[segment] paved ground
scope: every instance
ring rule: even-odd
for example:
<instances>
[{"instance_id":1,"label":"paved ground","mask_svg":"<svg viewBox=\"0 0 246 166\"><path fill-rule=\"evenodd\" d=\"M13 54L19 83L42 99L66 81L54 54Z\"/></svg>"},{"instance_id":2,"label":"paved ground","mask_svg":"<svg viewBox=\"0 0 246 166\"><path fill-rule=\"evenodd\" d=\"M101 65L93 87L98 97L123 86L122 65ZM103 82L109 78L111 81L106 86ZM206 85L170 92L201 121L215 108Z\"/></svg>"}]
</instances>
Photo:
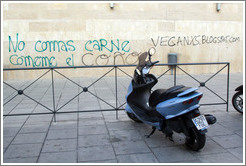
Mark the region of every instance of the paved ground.
<instances>
[{"instance_id":1,"label":"paved ground","mask_svg":"<svg viewBox=\"0 0 246 166\"><path fill-rule=\"evenodd\" d=\"M45 115L35 115L9 116L3 118L3 162L6 163L243 163L243 115L235 111L231 105L231 99L235 88L243 82L242 74L230 74L230 81L229 112L226 112L226 105L212 106L201 106L200 110L204 113L213 113L217 118L217 123L208 129L206 146L200 151L194 152L189 150L179 141L174 143L165 138L163 134L157 131L152 137L146 139L145 135L150 133L151 127L131 121L126 115L124 111L118 111L118 115L115 111L84 112L78 113L56 114L56 123L52 114ZM116 104L114 78L105 77L89 87L89 92L83 92L68 104L62 107L67 102L83 90L70 81L65 79L55 79L55 104L57 112L84 110L93 110L112 109ZM23 92L29 96L19 95L3 106L3 114L10 114L33 113L46 113L51 111L31 100L30 97L41 103L46 107L53 110L53 101L51 80L41 79L34 83ZM220 74L208 81L206 85L218 95L226 100L226 75ZM119 101L118 106L124 104L126 91L130 79L126 77L119 77L117 84L117 96ZM225 102L205 87L199 89L205 94L200 103L206 103ZM198 86L197 82L186 76L177 76L177 84L184 84L188 86ZM4 103L16 95L16 92L4 83L3 88ZM173 83L173 77L168 75L161 78L157 87L170 87ZM30 81L22 81L14 82L8 81L7 83L17 89L23 89L32 82ZM81 78L72 80L82 86L88 86L97 79ZM205 81L209 78L209 74L200 76L194 76L197 80Z\"/></svg>"}]
</instances>

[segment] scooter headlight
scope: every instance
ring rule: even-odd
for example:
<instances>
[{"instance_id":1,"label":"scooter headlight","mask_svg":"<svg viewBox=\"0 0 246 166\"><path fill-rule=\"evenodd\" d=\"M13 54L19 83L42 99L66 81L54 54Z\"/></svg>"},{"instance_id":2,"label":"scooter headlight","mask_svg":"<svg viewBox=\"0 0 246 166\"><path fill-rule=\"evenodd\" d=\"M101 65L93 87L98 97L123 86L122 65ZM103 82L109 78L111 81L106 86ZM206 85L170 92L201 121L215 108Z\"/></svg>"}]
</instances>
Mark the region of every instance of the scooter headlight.
<instances>
[{"instance_id":1,"label":"scooter headlight","mask_svg":"<svg viewBox=\"0 0 246 166\"><path fill-rule=\"evenodd\" d=\"M148 67L144 67L142 70L143 75L144 74L148 74L150 70L150 68Z\"/></svg>"}]
</instances>

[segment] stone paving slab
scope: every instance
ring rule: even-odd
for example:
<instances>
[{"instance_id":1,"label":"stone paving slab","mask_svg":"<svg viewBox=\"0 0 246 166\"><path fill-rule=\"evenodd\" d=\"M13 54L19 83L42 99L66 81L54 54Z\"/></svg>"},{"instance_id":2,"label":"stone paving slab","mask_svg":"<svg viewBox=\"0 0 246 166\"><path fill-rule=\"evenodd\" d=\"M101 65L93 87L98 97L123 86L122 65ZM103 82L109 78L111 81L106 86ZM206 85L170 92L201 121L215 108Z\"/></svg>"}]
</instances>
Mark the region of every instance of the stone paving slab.
<instances>
[{"instance_id":1,"label":"stone paving slab","mask_svg":"<svg viewBox=\"0 0 246 166\"><path fill-rule=\"evenodd\" d=\"M227 153L223 153L211 154L203 155L199 156L199 160L202 162L211 163L241 163L242 161L230 153L229 152Z\"/></svg>"},{"instance_id":2,"label":"stone paving slab","mask_svg":"<svg viewBox=\"0 0 246 166\"><path fill-rule=\"evenodd\" d=\"M152 148L154 154L161 163L169 163L185 161L192 161L197 159L191 152L187 151L187 149L181 146L174 146L172 147L160 147Z\"/></svg>"},{"instance_id":3,"label":"stone paving slab","mask_svg":"<svg viewBox=\"0 0 246 166\"><path fill-rule=\"evenodd\" d=\"M3 158L4 160L7 159L19 158L20 160L20 158L29 157L36 157L38 156L40 152L42 147L42 143L38 143L40 144L13 144L9 145L8 149L5 152Z\"/></svg>"},{"instance_id":4,"label":"stone paving slab","mask_svg":"<svg viewBox=\"0 0 246 166\"><path fill-rule=\"evenodd\" d=\"M43 147L42 152L58 152L75 151L77 148L77 139L62 139L58 140L46 140Z\"/></svg>"},{"instance_id":5,"label":"stone paving slab","mask_svg":"<svg viewBox=\"0 0 246 166\"><path fill-rule=\"evenodd\" d=\"M76 163L77 161L77 152L75 151L70 151L66 152L54 152L50 153L46 152L41 153L39 158L38 163L58 163L56 162L63 163Z\"/></svg>"},{"instance_id":6,"label":"stone paving slab","mask_svg":"<svg viewBox=\"0 0 246 166\"><path fill-rule=\"evenodd\" d=\"M159 162L153 153L138 153L136 154L132 154L122 155L118 155L117 157L117 161L118 159L119 163L159 163Z\"/></svg>"},{"instance_id":7,"label":"stone paving slab","mask_svg":"<svg viewBox=\"0 0 246 166\"><path fill-rule=\"evenodd\" d=\"M116 158L112 145L107 144L109 145L100 145L96 146L82 147L78 149L78 162L91 162L103 160L115 160Z\"/></svg>"},{"instance_id":8,"label":"stone paving slab","mask_svg":"<svg viewBox=\"0 0 246 166\"><path fill-rule=\"evenodd\" d=\"M3 118L3 162L7 163L108 163L210 163L243 163L244 156L243 151L243 133L244 129L243 124L243 115L235 111L230 101L236 87L242 83L242 74L231 74L229 102L229 112L226 112L225 105L213 106L200 106L201 113L213 113L217 118L217 123L208 129L206 146L198 152L194 152L188 149L180 141L172 142L167 139L164 134L157 131L154 135L149 138L145 136L151 132L151 127L144 124L134 122L128 118L124 111L88 112L61 114L51 115L41 115L9 116ZM112 109L112 107L91 95L82 94L59 111L70 111L104 109ZM23 96L17 96L19 97L4 106L3 113L32 113L40 112L45 113L50 111L43 107ZM81 91L81 89L73 85L69 81L62 79L58 79L56 88L55 103L58 108L71 99ZM115 94L112 90L114 88L114 78L105 78L91 87L91 93L98 94L113 106L115 105ZM29 89L28 94L32 94L35 98L52 108L52 95L50 82L43 80L41 82L33 85ZM224 91L225 75L218 75L217 79L211 79L210 86L221 94L226 98ZM118 77L119 95L120 104L124 103L127 86L129 79L124 77ZM201 89L204 93L203 102L209 102L214 100L218 100L215 96ZM187 77L180 77L177 82L185 82L191 86L196 84L192 81L186 81ZM9 95L13 96L14 91L8 91L4 89L3 95L6 101ZM23 88L25 83L24 81L20 83L11 82L12 84ZM94 79L86 79L86 84L90 85ZM173 84L164 82L169 79L163 79L158 82L164 81L163 85ZM82 78L75 81L79 83L84 83ZM199 79L208 79L201 76L195 76ZM70 86L73 90L69 91Z\"/></svg>"}]
</instances>

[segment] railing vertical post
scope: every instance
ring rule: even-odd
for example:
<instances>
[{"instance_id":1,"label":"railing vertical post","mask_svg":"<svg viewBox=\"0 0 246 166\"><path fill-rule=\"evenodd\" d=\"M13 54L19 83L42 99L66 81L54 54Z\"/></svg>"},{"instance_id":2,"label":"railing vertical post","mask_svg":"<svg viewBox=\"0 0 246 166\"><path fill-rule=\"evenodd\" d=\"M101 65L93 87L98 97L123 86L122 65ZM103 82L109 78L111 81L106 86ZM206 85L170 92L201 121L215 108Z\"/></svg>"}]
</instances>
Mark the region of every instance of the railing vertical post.
<instances>
[{"instance_id":1,"label":"railing vertical post","mask_svg":"<svg viewBox=\"0 0 246 166\"><path fill-rule=\"evenodd\" d=\"M230 63L228 63L227 66L228 66L227 75L227 101L226 105L227 103L226 110L228 113L229 101L229 81L230 67Z\"/></svg>"},{"instance_id":2,"label":"railing vertical post","mask_svg":"<svg viewBox=\"0 0 246 166\"><path fill-rule=\"evenodd\" d=\"M54 122L56 122L56 116L55 103L55 98L54 85L54 81L53 70L55 69L51 68L52 84L52 89L53 103L53 111L54 109L53 114L54 118Z\"/></svg>"},{"instance_id":3,"label":"railing vertical post","mask_svg":"<svg viewBox=\"0 0 246 166\"><path fill-rule=\"evenodd\" d=\"M172 66L174 67L174 86L176 86L176 65Z\"/></svg>"},{"instance_id":4,"label":"railing vertical post","mask_svg":"<svg viewBox=\"0 0 246 166\"><path fill-rule=\"evenodd\" d=\"M115 86L116 100L116 118L118 121L118 91L117 78L117 66L115 66Z\"/></svg>"}]
</instances>

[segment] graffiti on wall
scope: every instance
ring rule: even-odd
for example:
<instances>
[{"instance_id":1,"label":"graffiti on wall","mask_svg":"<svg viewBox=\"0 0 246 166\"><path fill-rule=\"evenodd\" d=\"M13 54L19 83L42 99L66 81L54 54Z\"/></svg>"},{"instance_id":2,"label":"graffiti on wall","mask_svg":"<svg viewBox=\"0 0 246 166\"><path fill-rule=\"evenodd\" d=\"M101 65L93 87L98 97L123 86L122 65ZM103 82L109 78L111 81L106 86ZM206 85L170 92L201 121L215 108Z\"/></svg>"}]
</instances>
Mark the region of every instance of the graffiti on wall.
<instances>
[{"instance_id":1,"label":"graffiti on wall","mask_svg":"<svg viewBox=\"0 0 246 166\"><path fill-rule=\"evenodd\" d=\"M74 56L79 56L75 54L76 48L73 40L63 41L59 41L55 40L51 41L44 41L38 40L34 43L33 48L36 55L22 55L25 49L26 42L19 39L19 34L17 33L14 39L9 35L9 53L12 53L9 57L9 61L12 65L16 65L30 67L54 67L58 65L56 58L60 52L70 53L66 58L65 63L69 66L74 66ZM134 52L130 53L131 48L130 47L130 41L126 40L121 42L119 39L113 40L100 39L98 40L88 40L83 46L85 53L81 55L81 64L86 65L109 65L109 59L112 58L115 65L116 60L121 59L123 64L133 64L129 61L129 57L133 58L138 56L138 53ZM86 58L90 57L91 58L96 56L95 63L89 63ZM111 53L107 55L100 53L99 55L94 53L95 51L103 52L107 52ZM56 55L50 56L46 56L45 53L53 53ZM136 63L137 59L136 60L132 63Z\"/></svg>"},{"instance_id":2,"label":"graffiti on wall","mask_svg":"<svg viewBox=\"0 0 246 166\"><path fill-rule=\"evenodd\" d=\"M8 48L10 54L9 59L10 64L17 66L34 67L53 67L58 66L58 56L62 53L66 53L66 55L63 64L70 66L74 66L74 61L79 59L79 64L88 66L97 65L102 65L119 64L117 63L126 64L136 64L139 56L141 52L132 51L131 44L129 40L120 41L119 39L113 40L102 39L94 40L89 40L84 43L80 45L82 49L82 54L78 55L76 46L73 40L64 41L60 40L44 41L39 40L35 41L32 47L34 51L34 55L23 55L25 51L26 42L21 40L18 33L13 37L9 35L9 50ZM169 47L188 46L195 46L209 44L232 43L239 42L241 38L228 35L222 36L192 35L194 36L159 36L155 38L150 39L154 47L161 47L165 46Z\"/></svg>"},{"instance_id":3,"label":"graffiti on wall","mask_svg":"<svg viewBox=\"0 0 246 166\"><path fill-rule=\"evenodd\" d=\"M106 55L106 54L95 55L92 53L86 53L82 55L81 60L82 64L87 66L100 65L108 65L109 63L110 58L114 59L113 60L113 65L115 65L117 64L116 61L120 62L122 64L136 64L138 62L138 58L141 53L141 52L123 53L117 51L110 55L111 54ZM95 62L90 62L86 59L90 59L90 57L94 57L97 56L95 60Z\"/></svg>"},{"instance_id":4,"label":"graffiti on wall","mask_svg":"<svg viewBox=\"0 0 246 166\"><path fill-rule=\"evenodd\" d=\"M183 36L185 37L179 36L158 36L156 39L152 38L151 39L152 43L155 47L158 46L167 46L171 47L178 46L194 46L207 44L232 43L240 41L240 37L234 37L229 35L223 36L215 36L199 35L196 35L192 36Z\"/></svg>"},{"instance_id":5,"label":"graffiti on wall","mask_svg":"<svg viewBox=\"0 0 246 166\"><path fill-rule=\"evenodd\" d=\"M128 47L129 41L127 41L127 40L120 43L119 39L118 39L115 41L111 40L109 43L106 39L101 39L97 40L88 40L85 44L85 50L91 52L95 50L102 51L106 50L112 53L116 48L116 52L117 51L129 52L130 51L130 47Z\"/></svg>"}]
</instances>

